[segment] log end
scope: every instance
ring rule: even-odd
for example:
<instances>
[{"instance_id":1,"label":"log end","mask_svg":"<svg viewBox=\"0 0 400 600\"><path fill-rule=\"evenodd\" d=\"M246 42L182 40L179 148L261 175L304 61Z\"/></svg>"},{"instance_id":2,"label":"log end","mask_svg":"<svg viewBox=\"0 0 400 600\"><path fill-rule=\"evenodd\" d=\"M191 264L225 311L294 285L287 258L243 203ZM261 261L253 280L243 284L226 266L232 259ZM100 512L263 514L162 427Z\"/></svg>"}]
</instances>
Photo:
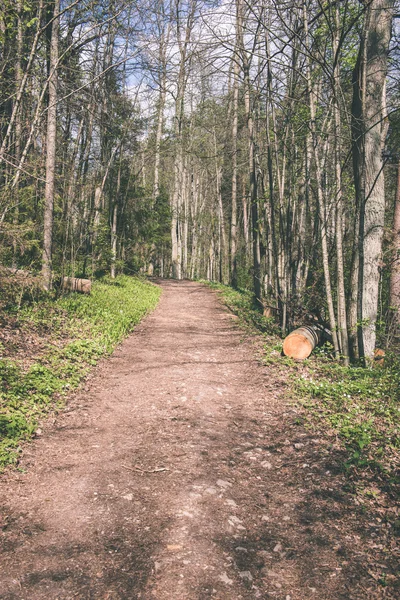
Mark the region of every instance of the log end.
<instances>
[{"instance_id":1,"label":"log end","mask_svg":"<svg viewBox=\"0 0 400 600\"><path fill-rule=\"evenodd\" d=\"M283 353L287 356L299 360L303 360L309 357L314 348L314 347L310 340L304 335L300 333L292 333L284 340L283 345Z\"/></svg>"}]
</instances>

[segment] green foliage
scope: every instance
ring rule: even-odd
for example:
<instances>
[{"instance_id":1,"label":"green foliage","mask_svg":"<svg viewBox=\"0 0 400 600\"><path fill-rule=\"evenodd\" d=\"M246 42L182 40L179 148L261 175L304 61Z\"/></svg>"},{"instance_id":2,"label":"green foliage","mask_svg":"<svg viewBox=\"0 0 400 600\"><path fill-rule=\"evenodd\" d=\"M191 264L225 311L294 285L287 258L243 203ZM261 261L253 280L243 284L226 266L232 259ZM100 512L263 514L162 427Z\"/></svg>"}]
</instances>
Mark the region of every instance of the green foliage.
<instances>
[{"instance_id":1,"label":"green foliage","mask_svg":"<svg viewBox=\"0 0 400 600\"><path fill-rule=\"evenodd\" d=\"M115 347L158 302L160 291L156 286L141 280L120 275L116 280L104 279L94 283L91 295L70 294L55 301L50 299L25 308L18 314L20 326L46 331L51 323L51 339L52 345L44 356L27 370L15 361L0 359L0 468L17 460L20 440L29 438L36 429L38 420L62 401L68 391L76 387L100 357L111 353ZM67 337L67 344L58 343Z\"/></svg>"},{"instance_id":2,"label":"green foliage","mask_svg":"<svg viewBox=\"0 0 400 600\"><path fill-rule=\"evenodd\" d=\"M170 235L171 223L171 212L168 195L163 188L154 203L150 195L150 191L139 187L136 192L136 196L132 197L127 209L128 220L132 224L125 234L126 266L128 272L138 272L140 268L147 264L151 257L160 253L161 249L165 249L170 247L171 239Z\"/></svg>"},{"instance_id":3,"label":"green foliage","mask_svg":"<svg viewBox=\"0 0 400 600\"><path fill-rule=\"evenodd\" d=\"M382 455L400 447L400 431L399 427L400 407L399 364L389 364L382 368L344 367L320 357L315 366L307 368L307 373L296 379L295 388L312 414L329 425L343 441L349 452L348 464L354 464L364 466L378 463Z\"/></svg>"},{"instance_id":4,"label":"green foliage","mask_svg":"<svg viewBox=\"0 0 400 600\"><path fill-rule=\"evenodd\" d=\"M146 241L147 245L165 243L170 243L170 232L171 212L168 195L163 190L156 199L154 206L149 197L144 197L137 201L135 209L135 221L138 227L138 233L141 238Z\"/></svg>"},{"instance_id":5,"label":"green foliage","mask_svg":"<svg viewBox=\"0 0 400 600\"><path fill-rule=\"evenodd\" d=\"M239 317L241 324L249 326L269 335L277 335L279 330L273 319L264 317L260 311L254 305L254 294L248 290L240 289L236 290L229 286L213 282L203 281L210 287L220 293L223 301L230 310Z\"/></svg>"},{"instance_id":6,"label":"green foliage","mask_svg":"<svg viewBox=\"0 0 400 600\"><path fill-rule=\"evenodd\" d=\"M253 283L253 279L252 275L251 270L247 264L246 266L246 261L245 252L238 251L237 270L237 285L239 289L252 289Z\"/></svg>"}]
</instances>

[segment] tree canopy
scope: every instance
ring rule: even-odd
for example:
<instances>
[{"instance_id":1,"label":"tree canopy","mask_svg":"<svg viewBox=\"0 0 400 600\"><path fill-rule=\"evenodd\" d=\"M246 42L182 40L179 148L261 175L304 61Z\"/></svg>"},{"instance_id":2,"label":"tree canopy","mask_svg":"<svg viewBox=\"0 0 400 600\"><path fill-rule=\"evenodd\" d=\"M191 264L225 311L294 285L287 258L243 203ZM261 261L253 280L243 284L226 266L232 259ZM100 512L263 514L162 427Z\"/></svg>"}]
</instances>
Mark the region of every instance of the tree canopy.
<instances>
[{"instance_id":1,"label":"tree canopy","mask_svg":"<svg viewBox=\"0 0 400 600\"><path fill-rule=\"evenodd\" d=\"M94 277L105 272L141 273L176 278L204 278L254 290L256 305L277 322L285 334L298 323L317 321L330 330L335 354L345 360L372 357L376 345L390 345L399 339L400 274L399 119L399 69L397 5L393 0L289 1L120 0L5 0L0 11L0 254L3 278L16 268L40 274L45 288L50 289L64 276Z\"/></svg>"}]
</instances>

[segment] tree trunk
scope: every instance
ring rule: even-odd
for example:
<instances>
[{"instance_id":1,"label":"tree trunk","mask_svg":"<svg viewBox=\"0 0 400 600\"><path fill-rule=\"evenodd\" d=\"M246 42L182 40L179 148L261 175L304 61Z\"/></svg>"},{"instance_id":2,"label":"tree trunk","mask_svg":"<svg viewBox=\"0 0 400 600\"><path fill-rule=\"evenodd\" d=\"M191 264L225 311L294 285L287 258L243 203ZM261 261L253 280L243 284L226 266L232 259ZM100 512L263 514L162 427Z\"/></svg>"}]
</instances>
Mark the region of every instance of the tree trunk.
<instances>
[{"instance_id":1,"label":"tree trunk","mask_svg":"<svg viewBox=\"0 0 400 600\"><path fill-rule=\"evenodd\" d=\"M190 0L188 10L183 37L181 32L180 11L180 0L175 0L176 8L177 43L179 48L180 58L175 107L175 137L176 145L174 165L174 180L172 200L171 238L172 252L172 277L175 279L181 279L182 275L181 255L182 245L180 215L182 201L181 201L183 177L183 133L184 101L187 81L188 57L189 45L194 24L194 18L196 7L196 0Z\"/></svg>"},{"instance_id":2,"label":"tree trunk","mask_svg":"<svg viewBox=\"0 0 400 600\"><path fill-rule=\"evenodd\" d=\"M179 144L175 158L174 173L174 186L172 202L171 234L172 254L172 278L180 280L182 276L181 271L181 223L180 204L182 189L182 174L183 150L181 146L182 140L178 139L178 144Z\"/></svg>"},{"instance_id":3,"label":"tree trunk","mask_svg":"<svg viewBox=\"0 0 400 600\"><path fill-rule=\"evenodd\" d=\"M393 0L371 0L366 9L365 20L354 77L352 116L353 154L354 177L359 218L358 247L359 261L358 294L358 342L360 358L373 359L376 337L376 323L377 319L385 206L383 166L382 152L386 134L385 113L385 85L387 70L387 63L393 13Z\"/></svg>"},{"instance_id":4,"label":"tree trunk","mask_svg":"<svg viewBox=\"0 0 400 600\"><path fill-rule=\"evenodd\" d=\"M230 283L233 287L237 287L237 197L237 182L238 170L237 165L238 135L238 115L239 93L239 75L240 71L239 62L239 57L237 53L239 46L238 40L239 32L238 22L239 16L237 6L236 13L236 51L234 55L234 69L232 117L232 173L231 196L231 215L230 248Z\"/></svg>"},{"instance_id":5,"label":"tree trunk","mask_svg":"<svg viewBox=\"0 0 400 600\"><path fill-rule=\"evenodd\" d=\"M115 196L111 204L111 262L110 275L113 280L116 276L117 243L118 217L119 200L121 185L122 153L122 147L120 152L117 181L117 184L115 192Z\"/></svg>"},{"instance_id":6,"label":"tree trunk","mask_svg":"<svg viewBox=\"0 0 400 600\"><path fill-rule=\"evenodd\" d=\"M157 122L155 146L154 169L153 201L154 204L160 192L159 181L159 173L161 157L161 143L163 130L164 116L164 111L166 96L166 59L165 55L166 51L165 45L169 37L169 33L167 33L167 40L165 40L165 34L163 30L160 42L160 62L161 74L159 84L160 85L157 112Z\"/></svg>"},{"instance_id":7,"label":"tree trunk","mask_svg":"<svg viewBox=\"0 0 400 600\"><path fill-rule=\"evenodd\" d=\"M23 54L23 13L22 15L23 4L22 0L17 0L17 58L15 72L16 95L17 97L22 86L23 76L22 62ZM22 115L20 110L17 109L15 119L15 161L17 165L21 157L22 125ZM14 201L14 206L15 204L13 219L14 224L18 225L19 219L19 185L16 185L13 191ZM13 246L13 266L17 267L17 245L14 239Z\"/></svg>"},{"instance_id":8,"label":"tree trunk","mask_svg":"<svg viewBox=\"0 0 400 600\"><path fill-rule=\"evenodd\" d=\"M399 161L397 176L397 186L394 211L393 234L393 260L391 268L390 287L390 307L393 312L393 323L395 331L394 330L396 341L399 337L400 331L400 163Z\"/></svg>"},{"instance_id":9,"label":"tree trunk","mask_svg":"<svg viewBox=\"0 0 400 600\"><path fill-rule=\"evenodd\" d=\"M251 253L250 242L249 228L248 205L246 191L246 186L244 180L242 183L242 201L243 223L243 232L245 244L245 251L246 265L248 265L250 258Z\"/></svg>"},{"instance_id":10,"label":"tree trunk","mask_svg":"<svg viewBox=\"0 0 400 600\"><path fill-rule=\"evenodd\" d=\"M281 269L280 267L285 250L283 246L282 217L282 195L281 184L276 137L276 121L274 112L272 82L272 67L270 57L270 50L269 35L267 31L265 33L265 46L267 62L267 83L266 122L267 162L269 191L271 243L271 247L273 259L273 266L275 295L277 300L280 324L283 332L286 328L286 297L282 290ZM279 235L277 235L276 221L275 216L276 210L275 195L275 185L273 165L273 160L274 156L276 165L279 197ZM273 143L271 137L271 118L275 141Z\"/></svg>"},{"instance_id":11,"label":"tree trunk","mask_svg":"<svg viewBox=\"0 0 400 600\"><path fill-rule=\"evenodd\" d=\"M249 178L252 237L253 271L253 283L255 299L258 305L262 306L261 264L260 255L260 240L258 216L258 201L256 161L255 150L254 117L251 102L250 60L245 47L243 29L243 7L242 0L238 0L239 24L239 40L242 58L244 83L245 105L245 110L248 134L249 154Z\"/></svg>"},{"instance_id":12,"label":"tree trunk","mask_svg":"<svg viewBox=\"0 0 400 600\"><path fill-rule=\"evenodd\" d=\"M316 127L316 105L315 92L311 80L311 67L309 54L307 54L307 68L306 73L307 85L310 113L310 122L311 138L307 138L313 143L309 151L313 153L316 174L315 181L317 193L318 207L321 229L321 237L322 259L325 285L326 297L328 309L330 327L332 332L332 339L336 357L339 357L339 348L337 336L336 325L330 274L328 245L327 234L327 219L325 202L322 184L322 175L319 152L319 140L317 136ZM308 20L305 2L303 5L304 23L304 27L306 39L306 45L308 48Z\"/></svg>"},{"instance_id":13,"label":"tree trunk","mask_svg":"<svg viewBox=\"0 0 400 600\"><path fill-rule=\"evenodd\" d=\"M43 285L46 290L51 289L52 279L52 251L53 229L54 194L55 186L56 153L57 123L57 91L58 75L57 70L59 47L59 20L60 0L54 0L53 19L51 26L51 35L49 65L49 85L47 120L46 151L46 173L45 196L44 223L44 236L42 260L42 271Z\"/></svg>"},{"instance_id":14,"label":"tree trunk","mask_svg":"<svg viewBox=\"0 0 400 600\"><path fill-rule=\"evenodd\" d=\"M336 240L337 262L337 286L338 308L338 324L340 345L340 349L345 366L349 364L349 352L346 309L345 282L344 270L343 247L343 216L342 193L342 185L340 155L341 133L341 123L339 99L340 89L340 79L339 58L337 54L339 50L339 9L337 5L335 8L335 24L333 40L333 55L335 63L334 72L334 102L335 142L335 163L336 185Z\"/></svg>"}]
</instances>

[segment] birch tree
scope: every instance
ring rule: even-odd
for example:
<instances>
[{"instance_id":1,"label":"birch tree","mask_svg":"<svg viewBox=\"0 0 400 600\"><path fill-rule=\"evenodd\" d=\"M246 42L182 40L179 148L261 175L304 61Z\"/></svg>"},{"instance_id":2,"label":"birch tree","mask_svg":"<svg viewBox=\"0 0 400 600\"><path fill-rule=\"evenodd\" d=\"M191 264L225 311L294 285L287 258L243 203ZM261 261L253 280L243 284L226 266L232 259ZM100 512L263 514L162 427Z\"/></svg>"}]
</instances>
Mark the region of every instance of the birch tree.
<instances>
[{"instance_id":1,"label":"birch tree","mask_svg":"<svg viewBox=\"0 0 400 600\"><path fill-rule=\"evenodd\" d=\"M361 358L371 359L375 350L376 330L380 277L380 266L382 258L382 244L385 210L385 195L382 151L387 131L385 99L387 66L394 2L390 0L371 0L365 7L364 22L355 72L352 116L353 122L353 147L354 179L359 217L358 246L358 299L357 303L358 331L358 347Z\"/></svg>"},{"instance_id":2,"label":"birch tree","mask_svg":"<svg viewBox=\"0 0 400 600\"><path fill-rule=\"evenodd\" d=\"M57 103L58 95L57 91L58 79L59 35L59 22L60 0L54 0L50 21L48 26L51 31L50 38L48 84L49 91L48 96L47 119L46 150L46 174L45 197L44 222L43 228L44 234L42 262L42 274L44 289L49 290L52 284L52 260L53 226L54 196L55 192L56 162L57 126Z\"/></svg>"}]
</instances>

